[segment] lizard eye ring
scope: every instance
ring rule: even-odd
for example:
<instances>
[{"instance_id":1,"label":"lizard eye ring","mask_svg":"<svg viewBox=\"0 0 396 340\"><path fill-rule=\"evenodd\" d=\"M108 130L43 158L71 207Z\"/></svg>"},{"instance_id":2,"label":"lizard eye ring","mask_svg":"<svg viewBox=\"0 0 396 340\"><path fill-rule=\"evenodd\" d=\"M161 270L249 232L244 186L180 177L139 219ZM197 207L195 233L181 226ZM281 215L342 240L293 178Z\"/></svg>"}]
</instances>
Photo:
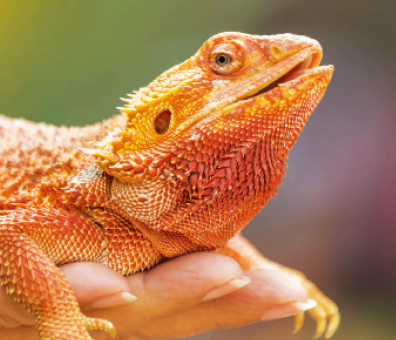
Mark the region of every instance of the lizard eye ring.
<instances>
[{"instance_id":1,"label":"lizard eye ring","mask_svg":"<svg viewBox=\"0 0 396 340\"><path fill-rule=\"evenodd\" d=\"M217 74L224 75L228 75L236 72L242 67L243 63L243 52L241 47L231 42L224 42L217 45L212 49L210 57L210 66L212 70Z\"/></svg>"}]
</instances>

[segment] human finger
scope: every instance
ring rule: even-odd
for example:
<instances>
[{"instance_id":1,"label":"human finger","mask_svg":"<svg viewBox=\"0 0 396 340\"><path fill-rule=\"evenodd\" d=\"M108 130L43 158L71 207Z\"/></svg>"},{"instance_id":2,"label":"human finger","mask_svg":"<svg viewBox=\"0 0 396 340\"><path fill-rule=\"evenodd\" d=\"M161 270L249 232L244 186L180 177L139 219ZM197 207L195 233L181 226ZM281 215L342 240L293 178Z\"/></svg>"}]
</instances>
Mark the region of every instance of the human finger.
<instances>
[{"instance_id":1,"label":"human finger","mask_svg":"<svg viewBox=\"0 0 396 340\"><path fill-rule=\"evenodd\" d=\"M138 328L122 336L123 339L156 338L172 338L189 336L218 328L230 328L242 326L253 322L269 320L293 315L314 307L315 303L307 299L306 289L295 279L283 272L276 270L249 270L244 273L251 278L251 283L245 287L227 295L199 304L189 309L165 318L159 318Z\"/></svg>"}]
</instances>

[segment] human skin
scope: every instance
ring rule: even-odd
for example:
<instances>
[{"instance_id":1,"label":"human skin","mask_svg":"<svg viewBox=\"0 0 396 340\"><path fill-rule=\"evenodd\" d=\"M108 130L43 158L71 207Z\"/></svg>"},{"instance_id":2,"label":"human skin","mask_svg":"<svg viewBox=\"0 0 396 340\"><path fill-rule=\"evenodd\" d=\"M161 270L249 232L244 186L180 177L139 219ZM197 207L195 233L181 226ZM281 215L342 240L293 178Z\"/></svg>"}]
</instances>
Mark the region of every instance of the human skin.
<instances>
[{"instance_id":1,"label":"human skin","mask_svg":"<svg viewBox=\"0 0 396 340\"><path fill-rule=\"evenodd\" d=\"M114 320L117 331L116 339L169 338L188 336L218 328L232 328L258 321L284 317L299 313L306 306L307 294L301 283L283 271L273 270L243 270L232 258L216 253L204 252L187 255L164 263L149 271L126 277L100 264L83 262L69 264L61 267L82 309L87 315ZM0 295L0 338L12 340L27 339L39 339L34 328L34 318L10 298L2 288ZM242 288L230 287L227 283L235 279L240 282L244 275L252 280ZM125 301L120 297L120 292L129 292L138 298L134 301ZM97 333L92 336L99 340L110 339L110 335L103 333ZM206 295L213 291L211 300L203 301Z\"/></svg>"}]
</instances>

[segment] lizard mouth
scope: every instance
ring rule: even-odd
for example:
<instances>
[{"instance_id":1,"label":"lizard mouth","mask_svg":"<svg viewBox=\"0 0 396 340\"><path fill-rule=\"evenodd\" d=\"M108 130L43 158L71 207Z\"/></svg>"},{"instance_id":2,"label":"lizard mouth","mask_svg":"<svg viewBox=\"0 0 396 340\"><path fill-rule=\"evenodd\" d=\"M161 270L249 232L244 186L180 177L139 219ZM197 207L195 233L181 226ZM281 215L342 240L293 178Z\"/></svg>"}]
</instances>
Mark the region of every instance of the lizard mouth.
<instances>
[{"instance_id":1,"label":"lizard mouth","mask_svg":"<svg viewBox=\"0 0 396 340\"><path fill-rule=\"evenodd\" d=\"M302 51L299 54L296 59L296 55L292 56L293 59L289 61L286 65L282 66L278 70L277 75L270 80L264 79L264 81L256 87L251 88L250 91L241 94L237 100L238 102L242 100L245 101L265 94L281 86L285 86L292 83L295 80L301 77L316 73L327 68L329 66L319 66L322 56L322 50L315 48L310 48Z\"/></svg>"}]
</instances>

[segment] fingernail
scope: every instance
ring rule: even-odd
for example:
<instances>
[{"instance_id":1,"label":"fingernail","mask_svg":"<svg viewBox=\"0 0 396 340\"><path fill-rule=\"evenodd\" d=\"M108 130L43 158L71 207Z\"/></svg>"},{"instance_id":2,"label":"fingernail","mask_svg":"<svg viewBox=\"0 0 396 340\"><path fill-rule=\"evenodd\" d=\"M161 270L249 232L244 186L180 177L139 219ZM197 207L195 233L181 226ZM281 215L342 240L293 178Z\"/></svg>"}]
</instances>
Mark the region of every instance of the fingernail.
<instances>
[{"instance_id":1,"label":"fingernail","mask_svg":"<svg viewBox=\"0 0 396 340\"><path fill-rule=\"evenodd\" d=\"M266 311L264 315L262 316L261 320L270 320L270 319L286 317L294 315L300 313L300 312L309 310L313 308L317 305L316 301L312 299L308 299L306 303L300 302L288 303L280 305L275 306Z\"/></svg>"},{"instance_id":2,"label":"fingernail","mask_svg":"<svg viewBox=\"0 0 396 340\"><path fill-rule=\"evenodd\" d=\"M234 279L219 287L218 287L206 294L202 301L205 301L214 299L228 294L245 286L251 282L250 278L246 276L243 276L242 279Z\"/></svg>"},{"instance_id":3,"label":"fingernail","mask_svg":"<svg viewBox=\"0 0 396 340\"><path fill-rule=\"evenodd\" d=\"M138 298L137 297L128 292L119 292L114 294L113 294L102 297L95 301L91 304L90 308L94 309L95 308L106 308L118 306L130 303L136 300Z\"/></svg>"}]
</instances>

